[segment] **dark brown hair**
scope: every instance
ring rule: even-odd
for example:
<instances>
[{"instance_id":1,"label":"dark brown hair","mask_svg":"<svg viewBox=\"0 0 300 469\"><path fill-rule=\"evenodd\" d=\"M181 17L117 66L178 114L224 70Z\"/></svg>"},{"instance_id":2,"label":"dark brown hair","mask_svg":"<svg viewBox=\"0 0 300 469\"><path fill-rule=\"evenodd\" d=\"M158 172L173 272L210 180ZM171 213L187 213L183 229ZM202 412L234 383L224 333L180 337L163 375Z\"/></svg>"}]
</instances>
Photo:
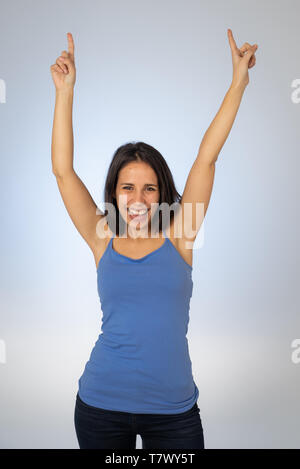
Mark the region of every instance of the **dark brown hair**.
<instances>
[{"instance_id":1,"label":"dark brown hair","mask_svg":"<svg viewBox=\"0 0 300 469\"><path fill-rule=\"evenodd\" d=\"M116 233L118 236L126 231L126 225L122 216L119 216L119 212L116 200L113 195L117 186L119 171L125 166L131 162L144 162L150 165L155 172L157 177L160 195L159 204L166 203L170 206L175 202L180 203L181 199L181 195L177 191L174 182L172 174L164 158L159 151L150 145L140 141L127 143L119 147L115 152L109 167L106 179L104 191L104 198L105 204L109 203L113 204L115 208L116 226ZM157 213L159 217L159 230L166 229L162 225L162 213L158 206ZM113 231L110 221L110 214L107 214L108 210L105 210L105 213L109 227ZM170 222L174 216L174 212L170 210Z\"/></svg>"}]
</instances>

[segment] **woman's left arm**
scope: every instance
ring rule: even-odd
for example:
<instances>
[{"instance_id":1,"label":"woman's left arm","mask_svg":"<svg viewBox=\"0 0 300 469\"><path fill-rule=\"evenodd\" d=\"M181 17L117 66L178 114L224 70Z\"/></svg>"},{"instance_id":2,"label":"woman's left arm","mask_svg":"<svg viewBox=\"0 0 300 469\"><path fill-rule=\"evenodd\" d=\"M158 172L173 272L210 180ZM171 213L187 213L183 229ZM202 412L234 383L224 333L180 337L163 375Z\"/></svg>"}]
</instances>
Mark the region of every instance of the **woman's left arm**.
<instances>
[{"instance_id":1,"label":"woman's left arm","mask_svg":"<svg viewBox=\"0 0 300 469\"><path fill-rule=\"evenodd\" d=\"M232 55L233 71L232 82L227 92L219 110L206 132L201 142L197 157L189 173L181 200L182 214L184 226L184 237L190 241L195 239L207 210L212 190L215 170L215 163L232 127L234 121L245 89L249 82L248 70L254 66L256 61L254 53L257 49L257 45L252 46L248 43L244 43L242 47L238 49L230 29L228 29L228 37ZM196 217L196 204L203 204L202 217ZM185 204L192 204L191 210L185 210ZM192 231L196 235L191 236Z\"/></svg>"}]
</instances>

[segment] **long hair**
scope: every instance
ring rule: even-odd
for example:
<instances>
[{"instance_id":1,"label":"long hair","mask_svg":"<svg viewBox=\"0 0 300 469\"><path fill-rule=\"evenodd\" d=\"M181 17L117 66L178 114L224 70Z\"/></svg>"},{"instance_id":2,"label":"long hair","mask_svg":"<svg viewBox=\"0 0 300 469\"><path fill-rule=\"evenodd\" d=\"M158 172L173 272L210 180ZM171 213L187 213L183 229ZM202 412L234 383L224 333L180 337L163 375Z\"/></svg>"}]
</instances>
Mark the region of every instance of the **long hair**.
<instances>
[{"instance_id":1,"label":"long hair","mask_svg":"<svg viewBox=\"0 0 300 469\"><path fill-rule=\"evenodd\" d=\"M182 197L177 191L174 182L172 174L164 158L159 151L150 145L140 141L141 142L130 142L123 145L118 148L113 155L107 174L104 191L104 201L111 204L115 207L116 227L116 233L118 236L126 231L126 224L119 212L116 199L113 195L117 186L119 171L125 166L131 162L144 162L150 165L155 172L157 176L160 196L159 200L159 204L166 203L170 206L175 202L180 203ZM161 210L157 210L159 221L159 230L164 230ZM105 213L110 229L114 231L110 225L110 216L105 209ZM170 221L172 221L175 212L170 211Z\"/></svg>"}]
</instances>

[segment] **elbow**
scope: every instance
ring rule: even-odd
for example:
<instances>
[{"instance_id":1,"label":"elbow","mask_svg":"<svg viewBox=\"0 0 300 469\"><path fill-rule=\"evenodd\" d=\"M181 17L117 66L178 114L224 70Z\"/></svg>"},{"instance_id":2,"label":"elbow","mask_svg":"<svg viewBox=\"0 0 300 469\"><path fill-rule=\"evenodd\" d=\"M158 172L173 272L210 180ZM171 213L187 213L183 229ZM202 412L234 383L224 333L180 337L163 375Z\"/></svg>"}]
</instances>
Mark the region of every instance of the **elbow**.
<instances>
[{"instance_id":1,"label":"elbow","mask_svg":"<svg viewBox=\"0 0 300 469\"><path fill-rule=\"evenodd\" d=\"M60 172L54 168L52 166L52 175L53 173L56 178L59 177L60 177Z\"/></svg>"},{"instance_id":2,"label":"elbow","mask_svg":"<svg viewBox=\"0 0 300 469\"><path fill-rule=\"evenodd\" d=\"M58 169L53 166L52 167L52 173L54 174L56 178L60 178L64 177L69 174L74 173L74 169L73 166L69 168L59 169Z\"/></svg>"}]
</instances>

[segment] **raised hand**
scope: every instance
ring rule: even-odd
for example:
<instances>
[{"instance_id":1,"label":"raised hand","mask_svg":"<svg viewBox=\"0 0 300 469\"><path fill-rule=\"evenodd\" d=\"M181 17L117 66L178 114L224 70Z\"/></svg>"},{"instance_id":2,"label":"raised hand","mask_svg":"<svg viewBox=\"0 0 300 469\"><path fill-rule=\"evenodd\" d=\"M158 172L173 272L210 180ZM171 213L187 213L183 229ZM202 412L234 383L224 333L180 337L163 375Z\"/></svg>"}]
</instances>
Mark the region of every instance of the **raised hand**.
<instances>
[{"instance_id":1,"label":"raised hand","mask_svg":"<svg viewBox=\"0 0 300 469\"><path fill-rule=\"evenodd\" d=\"M252 46L247 42L239 49L236 44L231 29L228 29L227 32L232 55L233 72L232 83L235 86L247 86L249 82L249 78L248 69L252 68L255 65L256 61L255 53L258 47L257 43Z\"/></svg>"},{"instance_id":2,"label":"raised hand","mask_svg":"<svg viewBox=\"0 0 300 469\"><path fill-rule=\"evenodd\" d=\"M68 45L68 52L64 50L61 55L56 59L56 63L50 66L51 73L56 90L71 89L74 87L76 79L76 72L74 54L74 41L71 33L67 33Z\"/></svg>"}]
</instances>

